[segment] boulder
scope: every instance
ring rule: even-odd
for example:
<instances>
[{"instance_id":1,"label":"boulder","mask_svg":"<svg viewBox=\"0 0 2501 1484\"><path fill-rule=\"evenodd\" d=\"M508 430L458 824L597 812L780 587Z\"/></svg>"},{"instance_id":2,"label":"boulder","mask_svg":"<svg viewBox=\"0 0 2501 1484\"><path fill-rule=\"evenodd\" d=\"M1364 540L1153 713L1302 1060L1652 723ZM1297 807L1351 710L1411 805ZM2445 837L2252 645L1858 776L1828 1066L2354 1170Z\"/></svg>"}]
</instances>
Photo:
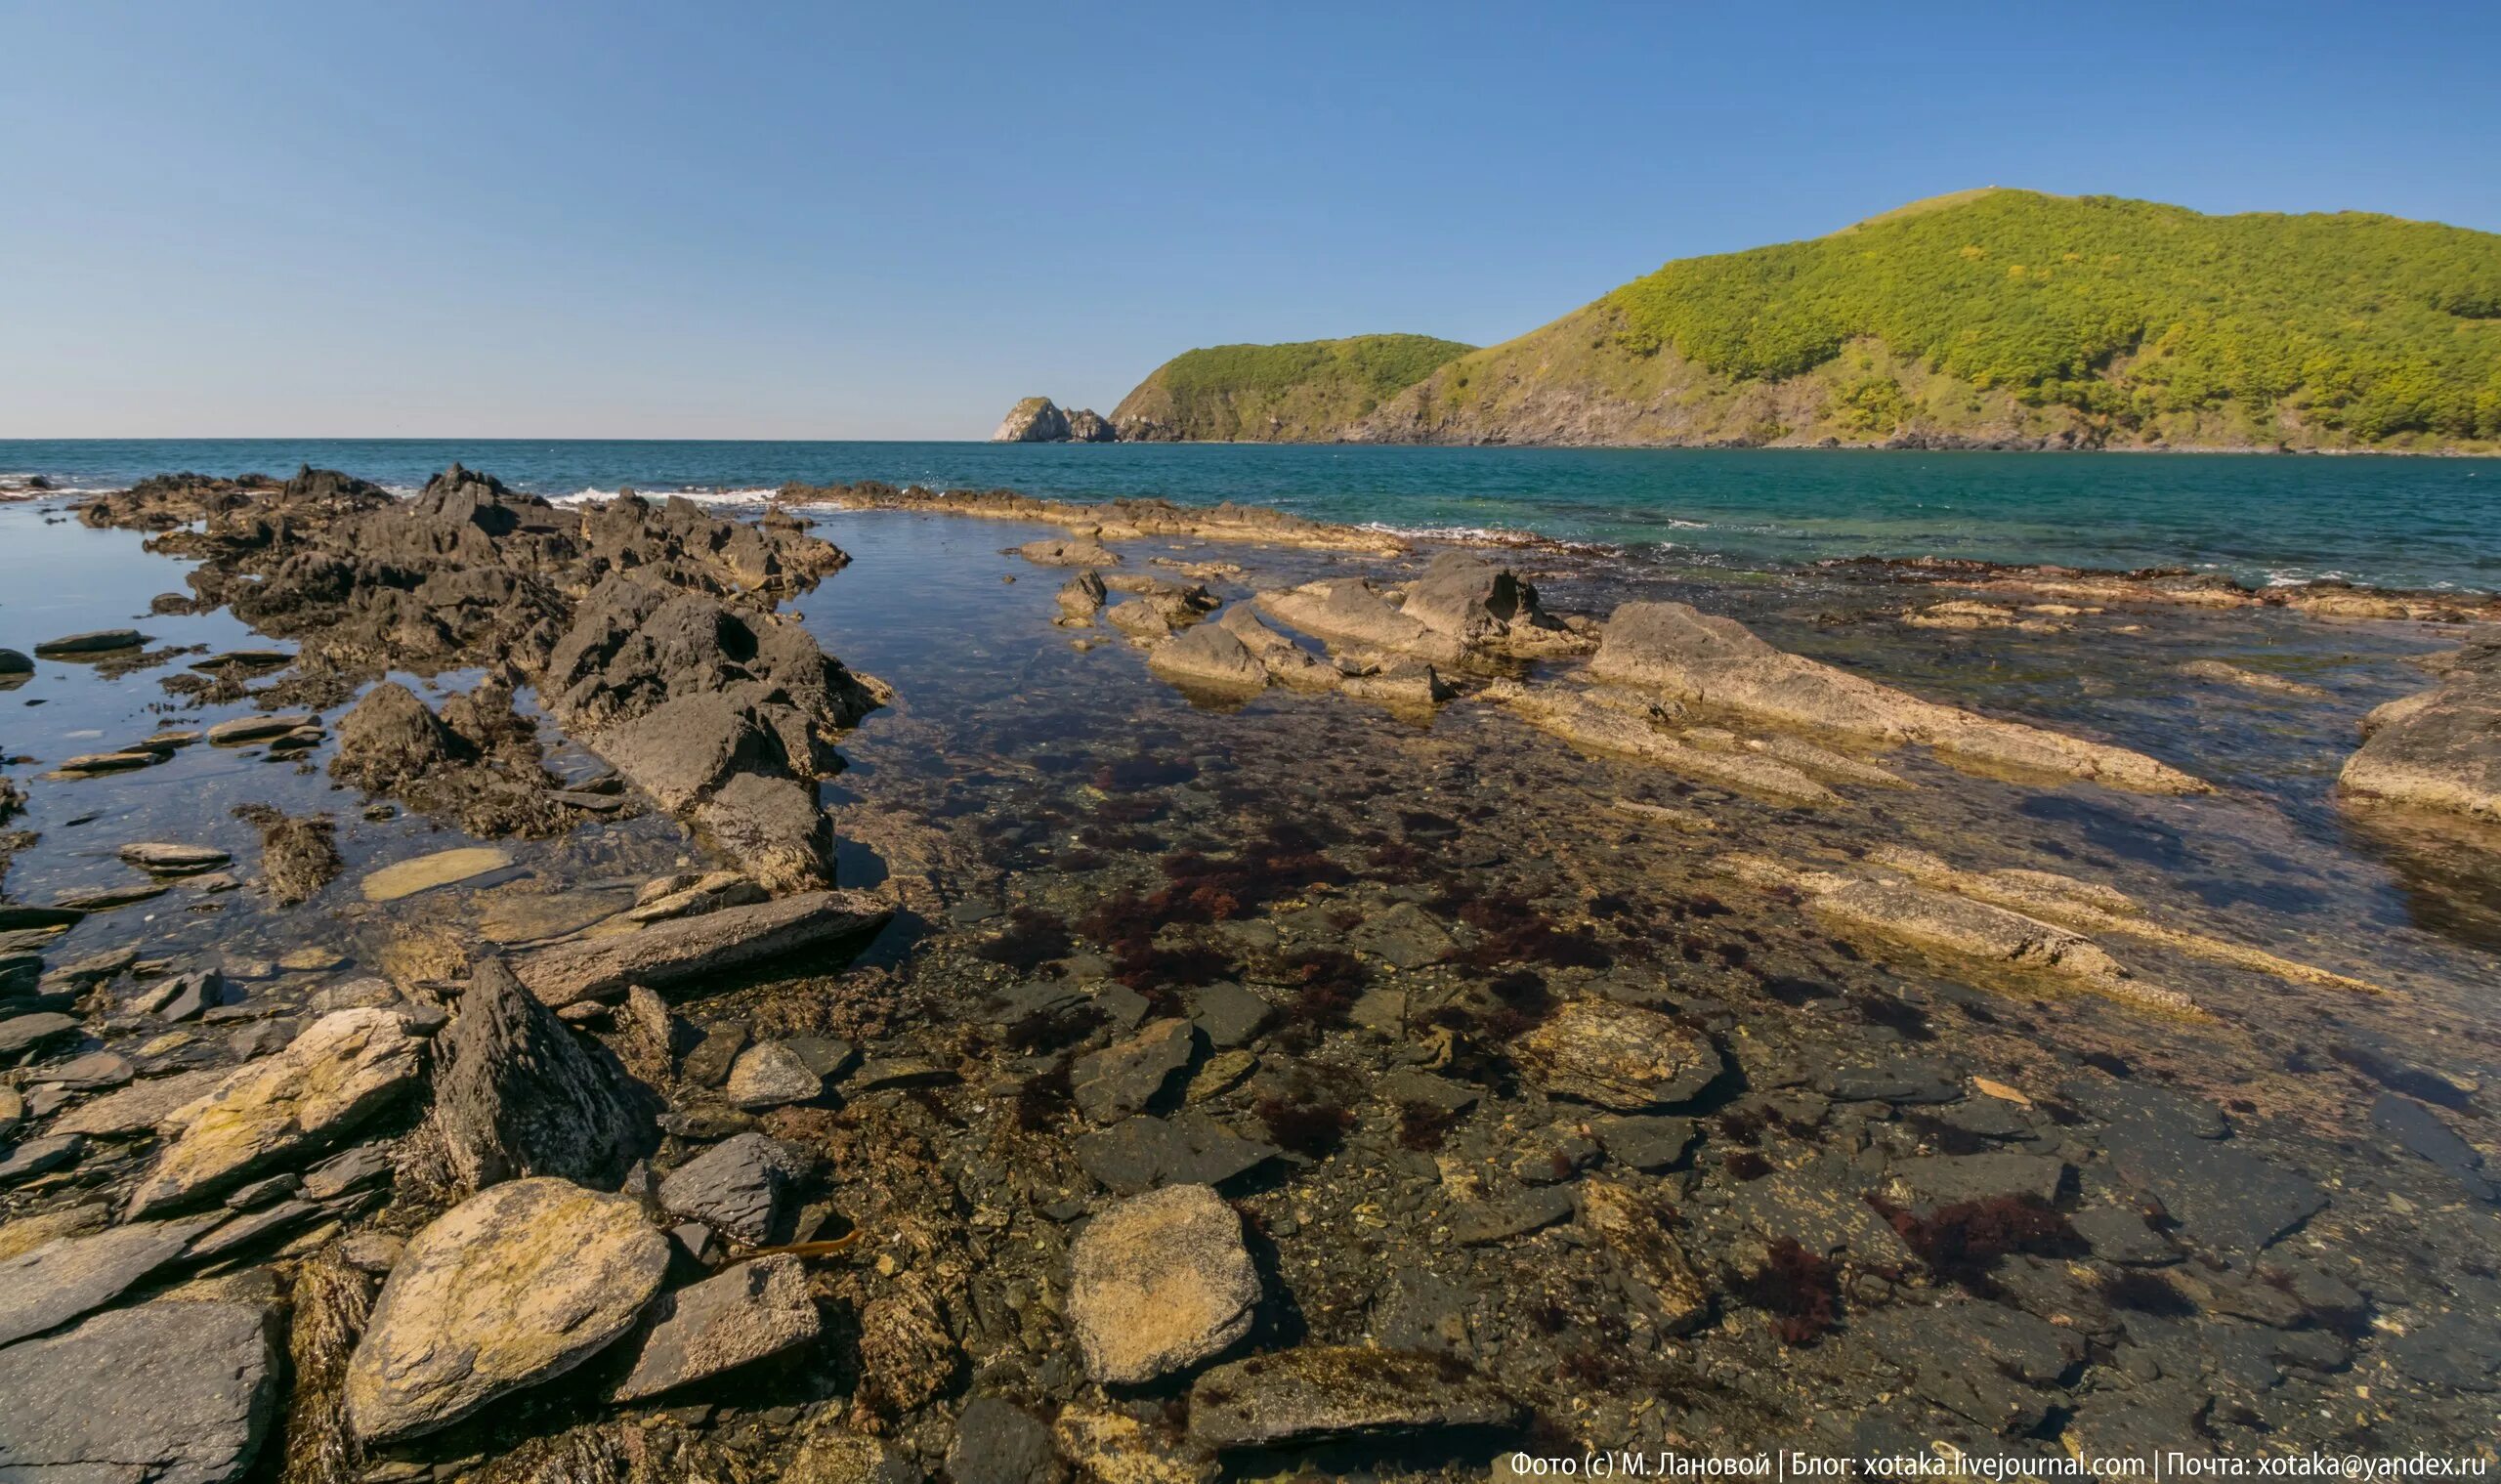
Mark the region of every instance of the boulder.
<instances>
[{"instance_id":1,"label":"boulder","mask_svg":"<svg viewBox=\"0 0 2501 1484\"><path fill-rule=\"evenodd\" d=\"M2212 785L2137 752L1930 702L1841 669L1777 650L1733 620L1702 614L1687 605L1669 601L1622 604L1610 619L1589 671L1600 680L1651 689L1677 700L1752 715L1774 724L1813 729L1886 744L1924 743L1945 753L2019 772L2088 779L2110 786L2163 794L2202 793Z\"/></svg>"},{"instance_id":2,"label":"boulder","mask_svg":"<svg viewBox=\"0 0 2501 1484\"><path fill-rule=\"evenodd\" d=\"M803 1156L788 1146L760 1133L742 1133L714 1146L664 1177L658 1190L660 1204L671 1215L703 1222L738 1240L757 1247L781 1237L788 1188L805 1167Z\"/></svg>"},{"instance_id":3,"label":"boulder","mask_svg":"<svg viewBox=\"0 0 2501 1484\"><path fill-rule=\"evenodd\" d=\"M434 1080L435 1118L455 1172L471 1191L527 1176L550 1175L612 1190L633 1161L647 1153L655 1135L651 1113L612 1052L562 1024L553 1011L524 988L502 959L477 961L457 1018L441 1039Z\"/></svg>"},{"instance_id":4,"label":"boulder","mask_svg":"<svg viewBox=\"0 0 2501 1484\"><path fill-rule=\"evenodd\" d=\"M1071 438L1071 419L1048 397L1029 397L1017 402L989 440L997 443L1033 443L1065 442Z\"/></svg>"},{"instance_id":5,"label":"boulder","mask_svg":"<svg viewBox=\"0 0 2501 1484\"><path fill-rule=\"evenodd\" d=\"M413 1237L384 1285L348 1367L344 1391L346 1419L358 1439L370 1447L428 1432L462 1419L501 1396L564 1374L627 1334L657 1294L668 1265L670 1246L631 1197L602 1195L555 1178L531 1178L495 1186L454 1208Z\"/></svg>"},{"instance_id":6,"label":"boulder","mask_svg":"<svg viewBox=\"0 0 2501 1484\"><path fill-rule=\"evenodd\" d=\"M183 1111L173 1143L162 1153L130 1199L130 1215L142 1216L220 1194L297 1155L313 1152L345 1134L404 1094L418 1080L424 1042L404 1030L398 1014L384 1009L347 1009L324 1016L278 1052L233 1071L214 1091Z\"/></svg>"},{"instance_id":7,"label":"boulder","mask_svg":"<svg viewBox=\"0 0 2501 1484\"><path fill-rule=\"evenodd\" d=\"M22 676L32 673L34 666L32 659L23 653L12 649L0 648L0 676Z\"/></svg>"},{"instance_id":8,"label":"boulder","mask_svg":"<svg viewBox=\"0 0 2501 1484\"><path fill-rule=\"evenodd\" d=\"M1469 551L1450 550L1436 555L1423 576L1412 585L1400 609L1402 615L1471 649L1532 654L1586 649L1590 643L1542 610L1535 587L1510 571Z\"/></svg>"},{"instance_id":9,"label":"boulder","mask_svg":"<svg viewBox=\"0 0 2501 1484\"><path fill-rule=\"evenodd\" d=\"M1108 600L1108 590L1100 574L1090 569L1081 572L1059 588L1055 595L1055 603L1062 615L1059 621L1066 625L1081 626L1089 625Z\"/></svg>"},{"instance_id":10,"label":"boulder","mask_svg":"<svg viewBox=\"0 0 2501 1484\"><path fill-rule=\"evenodd\" d=\"M632 933L607 936L542 949L517 961L513 968L523 983L546 1004L558 1008L583 1000L618 997L634 983L661 990L883 926L893 908L865 892L841 890L808 893L653 925Z\"/></svg>"},{"instance_id":11,"label":"boulder","mask_svg":"<svg viewBox=\"0 0 2501 1484\"><path fill-rule=\"evenodd\" d=\"M1351 1346L1303 1345L1294 1349L1227 1363L1203 1374L1191 1389L1188 1427L1191 1438L1218 1450L1385 1438L1457 1427L1506 1428L1519 1423L1524 1411L1463 1364L1444 1355Z\"/></svg>"},{"instance_id":12,"label":"boulder","mask_svg":"<svg viewBox=\"0 0 2501 1484\"><path fill-rule=\"evenodd\" d=\"M740 772L693 810L691 822L699 835L763 886L772 890L808 891L828 885L834 878L834 838L830 820L819 803L814 784L786 778Z\"/></svg>"},{"instance_id":13,"label":"boulder","mask_svg":"<svg viewBox=\"0 0 2501 1484\"><path fill-rule=\"evenodd\" d=\"M280 1350L270 1312L258 1304L169 1300L99 1315L72 1330L0 1350L0 1479L84 1484L226 1484L250 1470L274 1420L279 1393Z\"/></svg>"},{"instance_id":14,"label":"boulder","mask_svg":"<svg viewBox=\"0 0 2501 1484\"><path fill-rule=\"evenodd\" d=\"M1601 999L1579 999L1563 1003L1548 1019L1519 1039L1515 1050L1534 1081L1550 1094L1575 1098L1618 1112L1642 1112L1690 1100L1720 1075L1723 1063L1708 1037L1660 1012Z\"/></svg>"},{"instance_id":15,"label":"boulder","mask_svg":"<svg viewBox=\"0 0 2501 1484\"><path fill-rule=\"evenodd\" d=\"M1267 669L1234 632L1217 623L1200 624L1157 643L1146 657L1149 669L1161 677L1183 685L1237 692L1255 692L1265 688L1269 680Z\"/></svg>"},{"instance_id":16,"label":"boulder","mask_svg":"<svg viewBox=\"0 0 2501 1484\"><path fill-rule=\"evenodd\" d=\"M1138 1384L1216 1355L1248 1335L1263 1288L1244 1242L1241 1218L1209 1186L1172 1185L1123 1202L1093 1217L1072 1246L1068 1314L1092 1379L1104 1384Z\"/></svg>"},{"instance_id":17,"label":"boulder","mask_svg":"<svg viewBox=\"0 0 2501 1484\"><path fill-rule=\"evenodd\" d=\"M2345 796L2488 821L2501 821L2501 641L2487 640L2468 647L2444 663L2441 685L2377 707L2363 720L2363 742L2342 767L2338 785Z\"/></svg>"},{"instance_id":18,"label":"boulder","mask_svg":"<svg viewBox=\"0 0 2501 1484\"><path fill-rule=\"evenodd\" d=\"M653 1310L650 1330L632 1370L613 1394L617 1401L638 1401L809 1343L821 1336L824 1321L810 1295L805 1268L797 1256L779 1254L758 1258L662 1297Z\"/></svg>"},{"instance_id":19,"label":"boulder","mask_svg":"<svg viewBox=\"0 0 2501 1484\"><path fill-rule=\"evenodd\" d=\"M1256 606L1263 612L1296 629L1333 642L1354 644L1444 662L1456 662L1464 657L1465 647L1457 636L1438 630L1391 606L1362 577L1321 579L1290 590L1259 593Z\"/></svg>"},{"instance_id":20,"label":"boulder","mask_svg":"<svg viewBox=\"0 0 2501 1484\"><path fill-rule=\"evenodd\" d=\"M178 1256L212 1221L136 1222L86 1236L64 1237L0 1262L0 1347L43 1332L107 1303Z\"/></svg>"}]
</instances>

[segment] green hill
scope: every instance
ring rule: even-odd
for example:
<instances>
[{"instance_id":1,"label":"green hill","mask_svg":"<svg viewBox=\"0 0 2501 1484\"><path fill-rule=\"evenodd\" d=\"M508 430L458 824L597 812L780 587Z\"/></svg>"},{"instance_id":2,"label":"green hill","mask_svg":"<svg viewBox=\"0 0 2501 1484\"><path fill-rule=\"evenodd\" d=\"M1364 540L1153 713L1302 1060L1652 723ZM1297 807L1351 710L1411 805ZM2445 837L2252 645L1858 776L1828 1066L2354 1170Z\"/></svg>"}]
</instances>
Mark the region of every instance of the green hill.
<instances>
[{"instance_id":1,"label":"green hill","mask_svg":"<svg viewBox=\"0 0 2501 1484\"><path fill-rule=\"evenodd\" d=\"M1379 441L1614 444L2041 444L2062 446L2491 448L2501 442L2501 235L2367 214L2210 216L2150 202L1986 189L1911 204L1821 238L1673 263L1525 337L1454 359L1392 397L1346 436Z\"/></svg>"},{"instance_id":2,"label":"green hill","mask_svg":"<svg viewBox=\"0 0 2501 1484\"><path fill-rule=\"evenodd\" d=\"M1462 343L1410 334L1387 334L1277 345L1232 345L1189 351L1161 366L1117 405L1112 419L1123 439L1145 440L1314 442L1335 440L1394 392L1416 384L1440 366L1476 348Z\"/></svg>"}]
</instances>

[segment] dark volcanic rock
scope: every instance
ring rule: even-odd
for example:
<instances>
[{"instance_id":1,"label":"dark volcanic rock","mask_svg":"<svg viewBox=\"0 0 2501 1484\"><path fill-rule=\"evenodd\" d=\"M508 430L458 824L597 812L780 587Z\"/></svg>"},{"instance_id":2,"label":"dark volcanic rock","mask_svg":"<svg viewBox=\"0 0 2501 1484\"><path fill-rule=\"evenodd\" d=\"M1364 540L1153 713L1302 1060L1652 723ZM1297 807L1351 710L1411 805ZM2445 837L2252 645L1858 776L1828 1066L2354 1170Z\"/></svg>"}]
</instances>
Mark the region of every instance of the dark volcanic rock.
<instances>
[{"instance_id":1,"label":"dark volcanic rock","mask_svg":"<svg viewBox=\"0 0 2501 1484\"><path fill-rule=\"evenodd\" d=\"M338 749L329 766L330 775L373 792L392 792L405 783L474 755L474 748L445 726L416 694L396 682L386 682L371 689L338 725Z\"/></svg>"},{"instance_id":2,"label":"dark volcanic rock","mask_svg":"<svg viewBox=\"0 0 2501 1484\"><path fill-rule=\"evenodd\" d=\"M242 1477L260 1450L276 1407L279 1352L269 1313L257 1305L212 1302L159 1302L98 1316L67 1332L0 1350L0 1478L83 1484L220 1484Z\"/></svg>"},{"instance_id":3,"label":"dark volcanic rock","mask_svg":"<svg viewBox=\"0 0 2501 1484\"><path fill-rule=\"evenodd\" d=\"M654 1112L612 1053L564 1025L546 1005L528 992L499 958L477 961L456 1021L439 1039L434 1084L436 1116L455 1170L472 1191L523 1176L556 1175L600 1188L613 1188L630 1164L655 1143Z\"/></svg>"}]
</instances>

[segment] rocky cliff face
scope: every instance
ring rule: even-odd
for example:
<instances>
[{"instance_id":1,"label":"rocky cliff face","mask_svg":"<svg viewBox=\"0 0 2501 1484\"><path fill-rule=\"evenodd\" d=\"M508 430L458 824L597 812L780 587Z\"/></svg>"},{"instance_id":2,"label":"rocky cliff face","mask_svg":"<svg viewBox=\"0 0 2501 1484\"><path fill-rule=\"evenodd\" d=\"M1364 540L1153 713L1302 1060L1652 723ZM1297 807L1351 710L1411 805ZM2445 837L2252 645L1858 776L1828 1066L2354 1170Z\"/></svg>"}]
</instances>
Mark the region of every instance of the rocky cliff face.
<instances>
[{"instance_id":1,"label":"rocky cliff face","mask_svg":"<svg viewBox=\"0 0 2501 1484\"><path fill-rule=\"evenodd\" d=\"M1017 403L992 436L991 441L1004 443L1066 442L1070 436L1070 422L1067 414L1046 397L1029 397Z\"/></svg>"},{"instance_id":2,"label":"rocky cliff face","mask_svg":"<svg viewBox=\"0 0 2501 1484\"><path fill-rule=\"evenodd\" d=\"M1010 443L1077 442L1089 443L1117 442L1121 436L1109 420L1087 407L1065 412L1046 397L1032 397L1018 402L991 438L992 442Z\"/></svg>"}]
</instances>

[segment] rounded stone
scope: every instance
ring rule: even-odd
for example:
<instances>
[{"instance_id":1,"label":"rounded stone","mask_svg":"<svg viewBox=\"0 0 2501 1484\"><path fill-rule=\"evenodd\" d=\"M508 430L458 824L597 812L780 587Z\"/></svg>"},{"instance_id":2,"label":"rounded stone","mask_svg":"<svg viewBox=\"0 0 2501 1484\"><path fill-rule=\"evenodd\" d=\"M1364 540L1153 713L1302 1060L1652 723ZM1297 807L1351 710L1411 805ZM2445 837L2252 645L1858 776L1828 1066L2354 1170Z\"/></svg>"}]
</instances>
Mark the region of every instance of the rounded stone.
<instances>
[{"instance_id":1,"label":"rounded stone","mask_svg":"<svg viewBox=\"0 0 2501 1484\"><path fill-rule=\"evenodd\" d=\"M669 1261L669 1244L631 1197L597 1193L558 1178L532 1178L496 1186L452 1208L414 1237L391 1272L348 1370L344 1398L351 1428L367 1445L422 1434L451 1423L509 1392L561 1376L628 1333L658 1293Z\"/></svg>"}]
</instances>

